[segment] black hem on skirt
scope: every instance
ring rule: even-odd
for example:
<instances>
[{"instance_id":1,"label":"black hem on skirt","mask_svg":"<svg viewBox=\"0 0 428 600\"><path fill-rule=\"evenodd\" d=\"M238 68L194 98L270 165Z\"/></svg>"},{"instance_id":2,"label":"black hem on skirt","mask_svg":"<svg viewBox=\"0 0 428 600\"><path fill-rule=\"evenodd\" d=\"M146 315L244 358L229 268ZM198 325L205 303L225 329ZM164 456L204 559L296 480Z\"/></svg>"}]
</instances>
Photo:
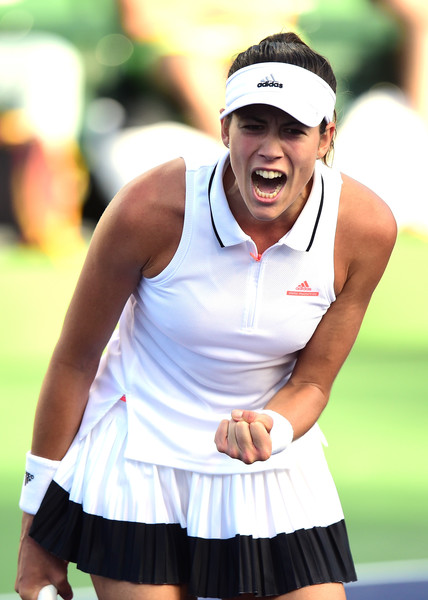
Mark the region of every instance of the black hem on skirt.
<instances>
[{"instance_id":1,"label":"black hem on skirt","mask_svg":"<svg viewBox=\"0 0 428 600\"><path fill-rule=\"evenodd\" d=\"M243 593L253 593L256 597L277 596L306 586L324 583L356 581L356 576L344 520L329 526L297 531L290 534L280 534L272 539L238 535L230 539L205 539L192 537L178 524L146 524L111 520L83 512L81 505L69 501L69 494L53 481L32 524L30 535L47 550L65 560L76 563L78 569L91 574L137 583L160 584L188 584L189 594L201 597L231 598Z\"/></svg>"}]
</instances>

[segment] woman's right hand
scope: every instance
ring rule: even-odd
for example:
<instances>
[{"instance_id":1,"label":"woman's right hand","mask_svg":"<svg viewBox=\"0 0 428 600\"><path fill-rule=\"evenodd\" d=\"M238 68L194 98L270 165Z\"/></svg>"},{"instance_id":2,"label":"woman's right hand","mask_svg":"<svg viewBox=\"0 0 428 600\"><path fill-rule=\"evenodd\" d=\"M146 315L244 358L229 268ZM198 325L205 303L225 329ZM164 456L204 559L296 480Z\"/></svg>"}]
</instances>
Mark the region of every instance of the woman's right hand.
<instances>
[{"instance_id":1,"label":"woman's right hand","mask_svg":"<svg viewBox=\"0 0 428 600\"><path fill-rule=\"evenodd\" d=\"M18 560L18 568L15 586L15 590L23 600L36 600L41 589L48 584L53 584L57 589L60 596L65 600L71 600L73 596L72 589L67 578L67 562L56 557L45 550L34 540L28 534L33 520L33 516L23 512L22 527Z\"/></svg>"},{"instance_id":2,"label":"woman's right hand","mask_svg":"<svg viewBox=\"0 0 428 600\"><path fill-rule=\"evenodd\" d=\"M226 454L232 458L240 460L246 464L251 464L257 461L265 461L271 456L272 450L272 442L270 434L273 424L273 420L271 416L255 411L235 409L231 413L231 419L221 421L217 429L214 440L218 451Z\"/></svg>"}]
</instances>

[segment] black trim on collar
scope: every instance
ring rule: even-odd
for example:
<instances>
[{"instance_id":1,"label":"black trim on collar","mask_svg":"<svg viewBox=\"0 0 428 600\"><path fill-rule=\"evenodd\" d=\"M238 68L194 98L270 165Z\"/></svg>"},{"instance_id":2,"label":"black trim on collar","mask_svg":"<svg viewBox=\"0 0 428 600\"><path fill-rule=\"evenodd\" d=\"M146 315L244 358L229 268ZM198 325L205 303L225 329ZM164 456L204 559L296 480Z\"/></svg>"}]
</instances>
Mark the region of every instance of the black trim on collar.
<instances>
[{"instance_id":1,"label":"black trim on collar","mask_svg":"<svg viewBox=\"0 0 428 600\"><path fill-rule=\"evenodd\" d=\"M318 227L322 212L324 201L324 180L321 174L321 194L320 203L314 227L308 247L306 248L306 252L309 252L313 244ZM224 244L222 241L215 224L213 216L211 201L211 190L214 178L218 163L214 167L209 181L208 188L208 198L210 210L211 220L214 232L217 239L220 245L220 247L225 248Z\"/></svg>"},{"instance_id":2,"label":"black trim on collar","mask_svg":"<svg viewBox=\"0 0 428 600\"><path fill-rule=\"evenodd\" d=\"M314 227L310 241L308 246L305 252L309 252L314 240L322 212L324 200L324 181L322 175L321 176L321 183L322 187L320 203L318 212Z\"/></svg>"},{"instance_id":3,"label":"black trim on collar","mask_svg":"<svg viewBox=\"0 0 428 600\"><path fill-rule=\"evenodd\" d=\"M221 239L217 229L214 221L211 203L211 190L215 173L217 168L218 162L214 167L214 168L210 177L209 183L208 186L208 197L210 210L211 220L214 232L217 239L220 245L220 247L224 248L225 247Z\"/></svg>"}]
</instances>

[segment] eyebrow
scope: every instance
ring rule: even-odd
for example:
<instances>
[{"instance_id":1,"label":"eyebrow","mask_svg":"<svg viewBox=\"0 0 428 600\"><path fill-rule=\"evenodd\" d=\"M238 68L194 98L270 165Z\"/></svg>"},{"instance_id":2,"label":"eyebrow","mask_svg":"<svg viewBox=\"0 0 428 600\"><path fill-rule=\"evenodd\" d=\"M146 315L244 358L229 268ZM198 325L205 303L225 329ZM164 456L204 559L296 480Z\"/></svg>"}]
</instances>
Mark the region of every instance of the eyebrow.
<instances>
[{"instance_id":1,"label":"eyebrow","mask_svg":"<svg viewBox=\"0 0 428 600\"><path fill-rule=\"evenodd\" d=\"M238 114L239 118L247 120L252 120L258 123L263 123L267 120L261 117L254 115L256 114L248 113L243 113L239 115Z\"/></svg>"},{"instance_id":2,"label":"eyebrow","mask_svg":"<svg viewBox=\"0 0 428 600\"><path fill-rule=\"evenodd\" d=\"M266 119L257 115L257 113L250 112L250 111L241 110L241 111L237 110L236 112L239 118L249 120L249 119L262 124L266 122ZM310 128L292 116L287 113L283 113L288 115L284 118L284 122L281 124L288 126L293 125L297 125L308 129Z\"/></svg>"}]
</instances>

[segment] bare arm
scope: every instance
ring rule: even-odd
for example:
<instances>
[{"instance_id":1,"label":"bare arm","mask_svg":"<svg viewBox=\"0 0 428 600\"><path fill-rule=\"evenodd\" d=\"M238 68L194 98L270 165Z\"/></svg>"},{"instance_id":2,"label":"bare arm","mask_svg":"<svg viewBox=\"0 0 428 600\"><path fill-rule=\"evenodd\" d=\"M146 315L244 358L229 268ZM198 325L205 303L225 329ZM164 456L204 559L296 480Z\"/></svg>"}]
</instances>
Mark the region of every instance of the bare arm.
<instances>
[{"instance_id":1,"label":"bare arm","mask_svg":"<svg viewBox=\"0 0 428 600\"><path fill-rule=\"evenodd\" d=\"M57 461L64 456L77 432L88 400L89 390L95 376L101 355L116 325L125 304L143 275L150 277L161 271L171 258L180 239L184 198L184 170L181 161L174 161L143 176L123 189L107 208L95 231L82 272L65 318L60 337L52 356L42 387L36 412L32 445L32 454ZM66 565L46 552L27 535L32 523L32 516L25 513L23 519L16 589L23 599L33 600L42 586L52 582L64 598L70 598L71 591L66 578Z\"/></svg>"},{"instance_id":2,"label":"bare arm","mask_svg":"<svg viewBox=\"0 0 428 600\"><path fill-rule=\"evenodd\" d=\"M79 280L65 319L61 335L53 353L42 387L36 413L32 446L32 452L37 455L59 460L63 457L77 431L87 402L89 389L96 373L101 354L116 324L125 303L140 279L145 260L128 231L127 222L129 217L122 213L123 205L128 202L117 199L108 207L96 230Z\"/></svg>"},{"instance_id":3,"label":"bare arm","mask_svg":"<svg viewBox=\"0 0 428 600\"><path fill-rule=\"evenodd\" d=\"M294 439L299 438L314 425L327 404L333 383L355 341L372 294L385 269L394 245L396 236L396 225L388 207L370 191L345 177L343 206L340 213L335 251L336 281L337 298L322 319L311 339L300 354L290 380L270 401L265 407L281 414L289 420L294 430ZM271 449L269 434L272 424L270 417L245 410L243 415L221 423L216 435L217 450L248 463L269 458Z\"/></svg>"},{"instance_id":4,"label":"bare arm","mask_svg":"<svg viewBox=\"0 0 428 600\"><path fill-rule=\"evenodd\" d=\"M43 384L36 413L32 449L34 454L52 459L62 459L77 431L87 402L89 389L96 373L101 355L115 327L126 302L139 282L142 275L151 276L162 269L173 255L181 233L181 219L180 210L175 210L173 202L163 191L159 200L161 181L165 187L168 176L181 175L181 166L175 163L153 171L124 188L107 208L95 231L82 272L65 318L62 331L48 368ZM168 187L177 190L177 183Z\"/></svg>"}]
</instances>

